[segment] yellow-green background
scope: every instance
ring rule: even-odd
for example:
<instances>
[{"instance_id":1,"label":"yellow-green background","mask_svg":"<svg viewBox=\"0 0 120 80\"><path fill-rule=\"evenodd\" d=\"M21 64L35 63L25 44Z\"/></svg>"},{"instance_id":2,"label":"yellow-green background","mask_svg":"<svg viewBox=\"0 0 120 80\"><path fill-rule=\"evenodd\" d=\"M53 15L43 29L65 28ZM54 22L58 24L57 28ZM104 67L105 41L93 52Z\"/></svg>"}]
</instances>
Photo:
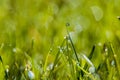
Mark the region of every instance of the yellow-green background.
<instances>
[{"instance_id":1,"label":"yellow-green background","mask_svg":"<svg viewBox=\"0 0 120 80\"><path fill-rule=\"evenodd\" d=\"M120 0L0 0L0 45L3 46L0 50L0 56L2 56L4 64L7 65L11 65L14 61L14 55L13 49L15 49L19 52L15 55L17 55L17 59L19 63L24 65L25 61L23 56L24 52L28 52L28 54L36 64L39 64L41 60L42 61L44 62L47 54L53 45L56 50L66 35L66 23L70 23L69 30L70 34L72 38L76 49L78 53L83 53L81 52L89 53L91 49L94 44L98 45L103 44L106 42L112 42L118 55L119 55L120 41L120 21L118 18L120 14ZM0 79L4 78L4 74L2 75L3 71L1 68L2 68L2 64L0 63ZM31 45L32 39L34 42L33 50L31 50ZM36 74L38 77L38 73L36 69ZM49 59L52 61L53 56Z\"/></svg>"}]
</instances>

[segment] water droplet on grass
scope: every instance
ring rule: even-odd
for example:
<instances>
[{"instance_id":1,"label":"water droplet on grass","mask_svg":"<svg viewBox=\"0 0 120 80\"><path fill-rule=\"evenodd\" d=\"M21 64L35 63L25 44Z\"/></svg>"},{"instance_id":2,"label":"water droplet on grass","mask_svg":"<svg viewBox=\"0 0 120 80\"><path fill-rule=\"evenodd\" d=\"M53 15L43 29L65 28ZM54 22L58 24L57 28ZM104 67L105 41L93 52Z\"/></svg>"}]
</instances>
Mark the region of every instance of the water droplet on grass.
<instances>
[{"instance_id":1,"label":"water droplet on grass","mask_svg":"<svg viewBox=\"0 0 120 80\"><path fill-rule=\"evenodd\" d=\"M54 64L52 63L48 65L50 66L47 67L48 72L50 70L52 70Z\"/></svg>"},{"instance_id":2,"label":"water droplet on grass","mask_svg":"<svg viewBox=\"0 0 120 80\"><path fill-rule=\"evenodd\" d=\"M107 50L109 49L105 48L105 52L109 51Z\"/></svg>"},{"instance_id":3,"label":"water droplet on grass","mask_svg":"<svg viewBox=\"0 0 120 80\"><path fill-rule=\"evenodd\" d=\"M96 67L92 66L89 68L89 72L93 74L94 72L95 74L95 68Z\"/></svg>"},{"instance_id":4,"label":"water droplet on grass","mask_svg":"<svg viewBox=\"0 0 120 80\"><path fill-rule=\"evenodd\" d=\"M61 48L60 47L60 52L63 53L63 49Z\"/></svg>"},{"instance_id":5,"label":"water droplet on grass","mask_svg":"<svg viewBox=\"0 0 120 80\"><path fill-rule=\"evenodd\" d=\"M70 23L66 23L67 28L69 25L70 27Z\"/></svg>"},{"instance_id":6,"label":"water droplet on grass","mask_svg":"<svg viewBox=\"0 0 120 80\"><path fill-rule=\"evenodd\" d=\"M35 77L34 73L32 71L28 71L28 76L30 80L33 80Z\"/></svg>"},{"instance_id":7,"label":"water droplet on grass","mask_svg":"<svg viewBox=\"0 0 120 80\"><path fill-rule=\"evenodd\" d=\"M112 67L113 66L115 66L115 61L113 59L111 62Z\"/></svg>"}]
</instances>

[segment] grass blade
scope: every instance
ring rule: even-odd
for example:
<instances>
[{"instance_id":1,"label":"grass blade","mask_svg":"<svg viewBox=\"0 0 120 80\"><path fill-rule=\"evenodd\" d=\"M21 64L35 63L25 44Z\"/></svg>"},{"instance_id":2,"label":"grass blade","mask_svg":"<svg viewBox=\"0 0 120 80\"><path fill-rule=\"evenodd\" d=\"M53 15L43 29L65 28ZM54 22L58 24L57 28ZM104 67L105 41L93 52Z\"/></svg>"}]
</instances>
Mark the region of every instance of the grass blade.
<instances>
[{"instance_id":1,"label":"grass blade","mask_svg":"<svg viewBox=\"0 0 120 80\"><path fill-rule=\"evenodd\" d=\"M1 56L0 55L0 60L2 63L3 65L3 61Z\"/></svg>"}]
</instances>

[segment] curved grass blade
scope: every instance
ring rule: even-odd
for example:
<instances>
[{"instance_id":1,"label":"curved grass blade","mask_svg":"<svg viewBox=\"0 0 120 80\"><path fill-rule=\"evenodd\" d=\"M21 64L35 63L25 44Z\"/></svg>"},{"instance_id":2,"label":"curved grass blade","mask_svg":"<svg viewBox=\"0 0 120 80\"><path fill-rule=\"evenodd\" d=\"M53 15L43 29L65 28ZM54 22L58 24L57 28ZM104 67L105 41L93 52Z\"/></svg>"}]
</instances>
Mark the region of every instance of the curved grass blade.
<instances>
[{"instance_id":1,"label":"curved grass blade","mask_svg":"<svg viewBox=\"0 0 120 80\"><path fill-rule=\"evenodd\" d=\"M93 54L95 50L96 46L95 48L95 45L93 45L92 49L88 57L89 60L91 60L93 56ZM85 65L83 69L86 70L88 66L88 64L86 62ZM81 72L82 78L84 76L84 72L82 70Z\"/></svg>"},{"instance_id":2,"label":"curved grass blade","mask_svg":"<svg viewBox=\"0 0 120 80\"><path fill-rule=\"evenodd\" d=\"M91 60L93 56L93 54L95 50L96 46L94 44L92 48L92 49L88 57L89 60ZM85 65L84 67L85 71L88 65L86 64L85 64Z\"/></svg>"},{"instance_id":3,"label":"curved grass blade","mask_svg":"<svg viewBox=\"0 0 120 80\"><path fill-rule=\"evenodd\" d=\"M51 70L49 74L49 77L47 78L52 79L52 74L56 65L60 58L59 59L60 55L60 50L58 50L58 51L55 58L52 69ZM60 48L64 45L65 41L65 39L64 39L60 47Z\"/></svg>"},{"instance_id":4,"label":"curved grass blade","mask_svg":"<svg viewBox=\"0 0 120 80\"><path fill-rule=\"evenodd\" d=\"M120 80L120 67L118 66L120 66L118 61L119 61L115 52L113 47L112 43L108 43L110 44L110 47L112 51L114 60L116 64L116 68L118 72L119 78Z\"/></svg>"},{"instance_id":5,"label":"curved grass blade","mask_svg":"<svg viewBox=\"0 0 120 80\"><path fill-rule=\"evenodd\" d=\"M73 43L72 39L70 35L67 27L71 25L68 23L70 25L66 25L67 31L68 40L70 40L71 45L76 58L78 65L81 66L80 63L76 50ZM81 72L79 69L79 71L75 70L78 72L77 80L80 80L79 74L80 76Z\"/></svg>"}]
</instances>

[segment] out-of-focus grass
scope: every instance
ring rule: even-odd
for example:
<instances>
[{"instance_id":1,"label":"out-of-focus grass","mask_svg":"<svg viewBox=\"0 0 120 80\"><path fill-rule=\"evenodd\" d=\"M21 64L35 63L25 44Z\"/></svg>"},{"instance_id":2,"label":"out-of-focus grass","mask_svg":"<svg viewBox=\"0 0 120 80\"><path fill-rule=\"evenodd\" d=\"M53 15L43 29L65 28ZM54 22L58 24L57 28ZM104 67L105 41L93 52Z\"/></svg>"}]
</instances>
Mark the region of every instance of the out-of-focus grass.
<instances>
[{"instance_id":1,"label":"out-of-focus grass","mask_svg":"<svg viewBox=\"0 0 120 80\"><path fill-rule=\"evenodd\" d=\"M72 80L79 79L89 79L118 80L120 75L119 64L119 60L118 56L120 56L119 51L120 53L120 29L119 31L120 20L119 16L120 10L120 0L90 0L92 1L86 0L0 0L0 80L8 79L12 80L16 79L17 80L28 80L32 74L35 80L43 79L44 80L49 79L53 80L54 79L60 80L64 79L64 80L68 79ZM68 30L71 38L69 38L67 31ZM94 44L96 49L92 49L93 46ZM63 40L65 41L62 46L61 45ZM69 25L67 29L66 30L66 25Z\"/></svg>"}]
</instances>

